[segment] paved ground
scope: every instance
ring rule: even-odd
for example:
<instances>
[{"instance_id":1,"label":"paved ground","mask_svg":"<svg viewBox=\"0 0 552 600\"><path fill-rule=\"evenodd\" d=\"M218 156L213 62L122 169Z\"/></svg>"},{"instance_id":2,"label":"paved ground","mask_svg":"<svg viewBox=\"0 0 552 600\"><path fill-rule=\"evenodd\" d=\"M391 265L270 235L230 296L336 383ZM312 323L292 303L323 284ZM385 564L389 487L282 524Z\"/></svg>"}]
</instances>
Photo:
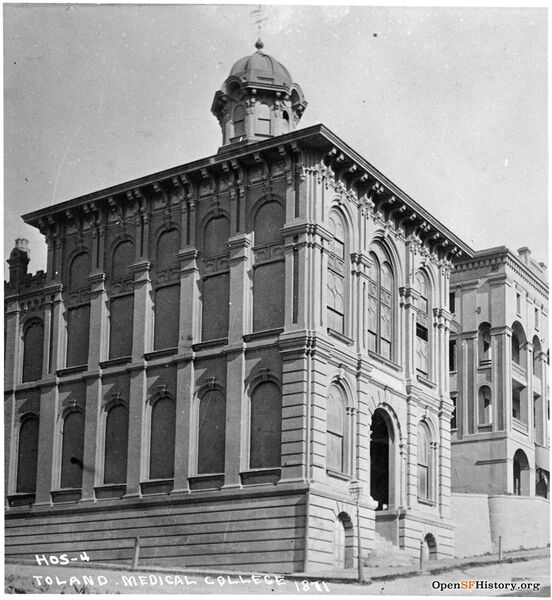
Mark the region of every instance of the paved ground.
<instances>
[{"instance_id":1,"label":"paved ground","mask_svg":"<svg viewBox=\"0 0 552 600\"><path fill-rule=\"evenodd\" d=\"M433 563L432 568L446 569L444 573L407 576L397 573L398 578L390 573L381 575L382 579L374 580L370 584L361 586L352 582L336 582L330 578L308 581L297 578L269 575L265 576L194 573L181 571L144 569L135 571L118 569L98 568L93 566L47 567L28 564L6 564L6 591L33 593L39 592L52 593L152 593L215 593L228 594L269 593L302 595L306 594L419 595L453 596L457 595L502 596L541 596L550 597L550 554L546 550L515 557L516 562L505 562L498 564L479 564L467 566L457 566ZM465 588L474 585L473 589L454 589L463 581L480 583L464 583ZM501 585L497 590L495 584Z\"/></svg>"}]
</instances>

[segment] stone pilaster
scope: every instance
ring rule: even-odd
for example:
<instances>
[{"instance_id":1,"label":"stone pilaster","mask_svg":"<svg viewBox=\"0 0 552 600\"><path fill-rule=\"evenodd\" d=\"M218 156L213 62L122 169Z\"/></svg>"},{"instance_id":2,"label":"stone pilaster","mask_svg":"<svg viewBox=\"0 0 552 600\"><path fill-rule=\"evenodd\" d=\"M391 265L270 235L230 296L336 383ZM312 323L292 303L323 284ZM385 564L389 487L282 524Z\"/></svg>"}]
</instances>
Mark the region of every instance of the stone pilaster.
<instances>
[{"instance_id":1,"label":"stone pilaster","mask_svg":"<svg viewBox=\"0 0 552 600\"><path fill-rule=\"evenodd\" d=\"M142 360L144 353L149 352L153 346L153 316L152 287L150 273L150 264L147 260L131 265L130 269L134 274L134 308L133 327L132 350L132 358L133 362Z\"/></svg>"},{"instance_id":2,"label":"stone pilaster","mask_svg":"<svg viewBox=\"0 0 552 600\"><path fill-rule=\"evenodd\" d=\"M105 274L100 272L90 275L88 279L91 285L90 298L90 328L88 362L88 371L97 368L99 362L106 359L108 355L108 333L107 292L105 282Z\"/></svg>"},{"instance_id":3,"label":"stone pilaster","mask_svg":"<svg viewBox=\"0 0 552 600\"><path fill-rule=\"evenodd\" d=\"M59 404L58 388L53 380L52 383L41 388L40 407L40 423L39 432L37 473L35 507L51 504L51 490L59 488L59 461L54 460L54 450L55 440L61 435L60 424L58 420Z\"/></svg>"},{"instance_id":4,"label":"stone pilaster","mask_svg":"<svg viewBox=\"0 0 552 600\"><path fill-rule=\"evenodd\" d=\"M21 379L22 363L22 356L20 322L20 305L17 296L7 297L5 303L6 307L5 312L5 338L6 342L5 351L4 374L4 386L8 389L14 388L17 383Z\"/></svg>"},{"instance_id":5,"label":"stone pilaster","mask_svg":"<svg viewBox=\"0 0 552 600\"><path fill-rule=\"evenodd\" d=\"M188 247L179 251L178 256L178 260L180 264L180 307L179 330L178 352L180 354L191 350L192 345L200 341L201 337L201 310L199 290L199 285L200 275L198 263L198 252L196 248Z\"/></svg>"},{"instance_id":6,"label":"stone pilaster","mask_svg":"<svg viewBox=\"0 0 552 600\"><path fill-rule=\"evenodd\" d=\"M174 481L174 487L172 493L189 492L189 484L188 479L189 475L190 449L191 410L194 393L194 381L195 373L193 357L189 351L184 359L179 360L177 367L176 396L176 427L175 450Z\"/></svg>"},{"instance_id":7,"label":"stone pilaster","mask_svg":"<svg viewBox=\"0 0 552 600\"><path fill-rule=\"evenodd\" d=\"M147 380L145 366L137 366L130 371L129 408L129 422L128 451L126 497L137 497L141 496L140 482L147 477L148 466L146 462L147 450L145 446L150 438L146 435L145 426L145 415L147 395Z\"/></svg>"},{"instance_id":8,"label":"stone pilaster","mask_svg":"<svg viewBox=\"0 0 552 600\"><path fill-rule=\"evenodd\" d=\"M100 419L101 401L101 380L98 371L87 378L86 385L86 407L85 414L83 468L82 481L82 491L81 502L86 501L94 501L95 497L94 486L103 483L98 481L96 468L97 466L98 438L98 424ZM95 336L90 336L91 340ZM99 472L104 472L101 468Z\"/></svg>"}]
</instances>

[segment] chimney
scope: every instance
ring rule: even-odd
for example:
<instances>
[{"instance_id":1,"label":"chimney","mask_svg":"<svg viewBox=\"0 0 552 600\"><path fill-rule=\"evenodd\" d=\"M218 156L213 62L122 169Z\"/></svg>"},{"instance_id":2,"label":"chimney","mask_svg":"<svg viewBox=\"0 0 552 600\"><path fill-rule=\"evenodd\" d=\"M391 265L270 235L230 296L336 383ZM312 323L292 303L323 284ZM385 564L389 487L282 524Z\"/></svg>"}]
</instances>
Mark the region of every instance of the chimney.
<instances>
[{"instance_id":1,"label":"chimney","mask_svg":"<svg viewBox=\"0 0 552 600\"><path fill-rule=\"evenodd\" d=\"M530 260L531 252L528 247L522 247L518 249L518 255L523 262L528 265L530 265Z\"/></svg>"},{"instance_id":2,"label":"chimney","mask_svg":"<svg viewBox=\"0 0 552 600\"><path fill-rule=\"evenodd\" d=\"M9 283L14 286L18 286L23 278L27 273L27 269L30 258L29 240L23 238L15 239L15 247L11 252L8 260L9 268Z\"/></svg>"}]
</instances>

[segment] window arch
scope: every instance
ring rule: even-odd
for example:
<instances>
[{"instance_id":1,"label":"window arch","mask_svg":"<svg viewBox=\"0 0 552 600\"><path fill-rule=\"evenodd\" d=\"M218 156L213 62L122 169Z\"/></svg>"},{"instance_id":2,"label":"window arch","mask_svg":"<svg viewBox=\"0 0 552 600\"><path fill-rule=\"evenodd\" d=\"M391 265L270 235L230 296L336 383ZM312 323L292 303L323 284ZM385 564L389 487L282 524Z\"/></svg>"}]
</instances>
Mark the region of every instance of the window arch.
<instances>
[{"instance_id":1,"label":"window arch","mask_svg":"<svg viewBox=\"0 0 552 600\"><path fill-rule=\"evenodd\" d=\"M174 477L175 448L175 427L176 413L174 400L169 395L163 395L153 402L151 409L150 434L150 446L149 479L170 479Z\"/></svg>"},{"instance_id":2,"label":"window arch","mask_svg":"<svg viewBox=\"0 0 552 600\"><path fill-rule=\"evenodd\" d=\"M513 491L514 495L526 496L530 495L530 466L526 455L524 451L519 448L515 453L513 459Z\"/></svg>"},{"instance_id":3,"label":"window arch","mask_svg":"<svg viewBox=\"0 0 552 600\"><path fill-rule=\"evenodd\" d=\"M417 432L417 448L418 498L424 500L433 500L433 456L430 430L425 422L421 421L418 425Z\"/></svg>"},{"instance_id":4,"label":"window arch","mask_svg":"<svg viewBox=\"0 0 552 600\"><path fill-rule=\"evenodd\" d=\"M526 351L524 345L526 341L525 333L520 323L516 321L512 326L511 344L512 352L512 361L522 368L525 368L525 353Z\"/></svg>"},{"instance_id":5,"label":"window arch","mask_svg":"<svg viewBox=\"0 0 552 600\"><path fill-rule=\"evenodd\" d=\"M349 446L348 442L349 430L347 415L347 402L345 394L342 388L333 383L329 389L327 399L327 430L326 453L326 465L329 470L341 473L349 473Z\"/></svg>"},{"instance_id":6,"label":"window arch","mask_svg":"<svg viewBox=\"0 0 552 600\"><path fill-rule=\"evenodd\" d=\"M91 271L91 258L89 252L81 252L72 259L69 270L69 288L72 290L80 289L89 286L88 277Z\"/></svg>"},{"instance_id":7,"label":"window arch","mask_svg":"<svg viewBox=\"0 0 552 600\"><path fill-rule=\"evenodd\" d=\"M224 473L225 467L225 436L226 414L226 398L221 390L215 389L204 393L200 399L198 410L198 447L197 474L217 474Z\"/></svg>"},{"instance_id":8,"label":"window arch","mask_svg":"<svg viewBox=\"0 0 552 600\"><path fill-rule=\"evenodd\" d=\"M223 215L209 219L204 229L203 242L202 281L202 340L208 340L224 338L228 335L229 303L229 276L228 257L229 253L228 240L230 233L230 222L226 216Z\"/></svg>"},{"instance_id":9,"label":"window arch","mask_svg":"<svg viewBox=\"0 0 552 600\"><path fill-rule=\"evenodd\" d=\"M250 408L250 429L249 464L250 468L261 468L280 467L281 461L281 420L282 412L281 393L279 388L273 381L259 383L252 392Z\"/></svg>"},{"instance_id":10,"label":"window arch","mask_svg":"<svg viewBox=\"0 0 552 600\"><path fill-rule=\"evenodd\" d=\"M84 451L84 413L78 410L73 410L65 415L63 423L62 440L61 473L61 488L81 488L82 484L83 463Z\"/></svg>"},{"instance_id":11,"label":"window arch","mask_svg":"<svg viewBox=\"0 0 552 600\"><path fill-rule=\"evenodd\" d=\"M283 248L284 241L281 230L285 222L285 211L283 206L277 199L262 204L255 214L254 223L254 229L255 245L253 249L254 260L253 269L253 331L259 331L282 327L284 323L284 307L285 297L283 291L285 284L285 268Z\"/></svg>"},{"instance_id":12,"label":"window arch","mask_svg":"<svg viewBox=\"0 0 552 600\"><path fill-rule=\"evenodd\" d=\"M374 248L370 253L370 266L368 272L369 279L368 294L368 345L369 349L388 359L393 357L394 316L394 308L393 304L394 294L394 276L392 267L386 256L378 249Z\"/></svg>"},{"instance_id":13,"label":"window arch","mask_svg":"<svg viewBox=\"0 0 552 600\"><path fill-rule=\"evenodd\" d=\"M416 369L425 376L430 376L430 363L431 359L430 344L430 327L431 319L430 288L428 278L424 272L418 271L415 277L415 283L419 296L417 301L416 322Z\"/></svg>"},{"instance_id":14,"label":"window arch","mask_svg":"<svg viewBox=\"0 0 552 600\"><path fill-rule=\"evenodd\" d=\"M37 416L33 414L27 414L22 417L19 430L17 472L16 493L35 493L36 489L37 466L38 460L39 424L39 420Z\"/></svg>"},{"instance_id":15,"label":"window arch","mask_svg":"<svg viewBox=\"0 0 552 600\"><path fill-rule=\"evenodd\" d=\"M177 269L178 265L177 257L180 244L180 232L174 228L161 233L157 241L154 283L154 350L177 347L179 335L180 300L180 276Z\"/></svg>"},{"instance_id":16,"label":"window arch","mask_svg":"<svg viewBox=\"0 0 552 600\"><path fill-rule=\"evenodd\" d=\"M478 352L479 364L488 364L491 359L491 327L489 323L484 322L479 325L478 332Z\"/></svg>"},{"instance_id":17,"label":"window arch","mask_svg":"<svg viewBox=\"0 0 552 600\"><path fill-rule=\"evenodd\" d=\"M328 260L327 283L327 320L328 328L341 334L345 334L345 314L346 296L345 292L346 288L347 266L346 262L347 248L346 231L343 217L335 210L331 210L329 217L329 229L333 239L330 242Z\"/></svg>"},{"instance_id":18,"label":"window arch","mask_svg":"<svg viewBox=\"0 0 552 600\"><path fill-rule=\"evenodd\" d=\"M479 425L488 425L492 424L492 397L491 390L488 386L484 385L479 388L478 397L478 421Z\"/></svg>"},{"instance_id":19,"label":"window arch","mask_svg":"<svg viewBox=\"0 0 552 600\"><path fill-rule=\"evenodd\" d=\"M117 484L126 482L127 468L128 438L128 409L126 405L121 402L112 406L108 411L106 416L105 433L104 476L104 484Z\"/></svg>"},{"instance_id":20,"label":"window arch","mask_svg":"<svg viewBox=\"0 0 552 600\"><path fill-rule=\"evenodd\" d=\"M42 378L43 360L44 325L40 319L33 319L25 323L23 337L23 363L22 382L36 381Z\"/></svg>"}]
</instances>

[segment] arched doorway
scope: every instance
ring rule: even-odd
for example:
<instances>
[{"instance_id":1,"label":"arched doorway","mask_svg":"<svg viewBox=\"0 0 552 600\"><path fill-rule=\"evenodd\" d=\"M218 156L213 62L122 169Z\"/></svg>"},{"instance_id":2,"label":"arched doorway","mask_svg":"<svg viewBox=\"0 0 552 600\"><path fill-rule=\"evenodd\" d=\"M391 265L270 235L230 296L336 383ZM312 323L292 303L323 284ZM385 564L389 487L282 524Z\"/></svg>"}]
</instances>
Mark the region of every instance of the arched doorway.
<instances>
[{"instance_id":1,"label":"arched doorway","mask_svg":"<svg viewBox=\"0 0 552 600\"><path fill-rule=\"evenodd\" d=\"M378 504L376 510L385 510L394 504L393 491L393 429L387 414L382 409L376 409L373 415L371 425L370 456L370 484L371 496Z\"/></svg>"},{"instance_id":2,"label":"arched doorway","mask_svg":"<svg viewBox=\"0 0 552 600\"><path fill-rule=\"evenodd\" d=\"M347 569L353 567L353 547L354 539L352 522L348 514L342 512L334 523L334 538L333 542L334 558L334 567L337 569Z\"/></svg>"},{"instance_id":3,"label":"arched doorway","mask_svg":"<svg viewBox=\"0 0 552 600\"><path fill-rule=\"evenodd\" d=\"M514 453L513 464L513 493L516 495L525 496L529 496L529 475L530 473L528 460L526 455L520 448Z\"/></svg>"},{"instance_id":4,"label":"arched doorway","mask_svg":"<svg viewBox=\"0 0 552 600\"><path fill-rule=\"evenodd\" d=\"M424 538L422 545L422 550L423 562L437 560L437 546L435 538L432 533L428 533Z\"/></svg>"}]
</instances>

